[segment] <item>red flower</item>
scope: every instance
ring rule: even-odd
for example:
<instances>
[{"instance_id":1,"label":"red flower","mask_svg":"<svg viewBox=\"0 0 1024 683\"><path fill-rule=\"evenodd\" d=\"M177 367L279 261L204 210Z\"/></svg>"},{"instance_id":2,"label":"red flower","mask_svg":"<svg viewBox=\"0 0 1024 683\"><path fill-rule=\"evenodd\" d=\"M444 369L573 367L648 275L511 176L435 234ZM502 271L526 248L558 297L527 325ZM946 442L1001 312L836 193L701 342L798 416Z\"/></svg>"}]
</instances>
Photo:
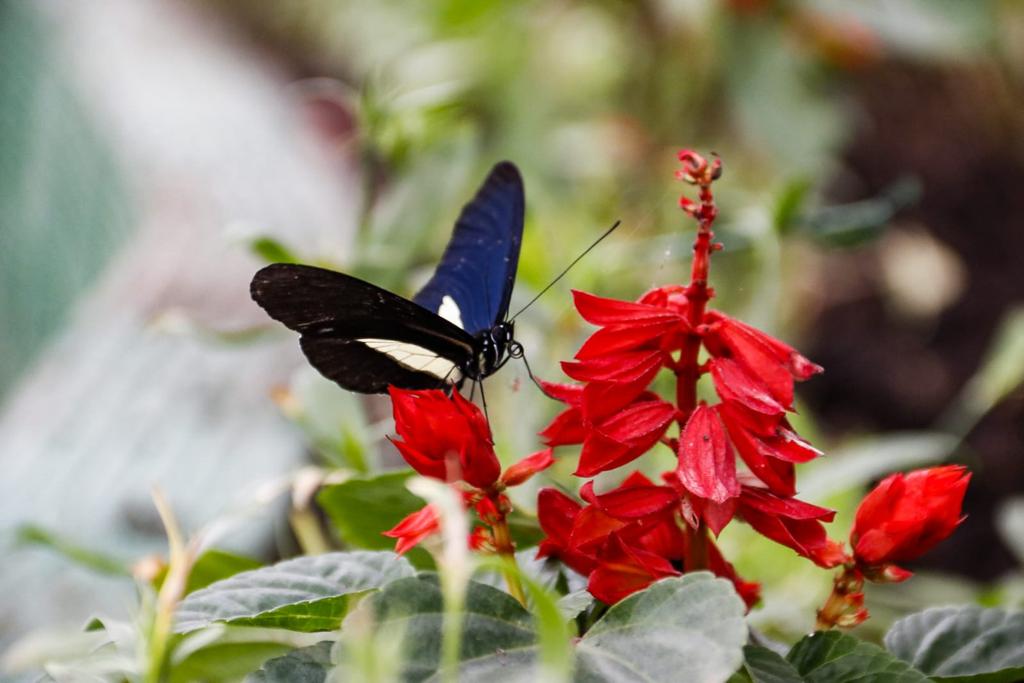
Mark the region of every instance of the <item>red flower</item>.
<instances>
[{"instance_id":1,"label":"red flower","mask_svg":"<svg viewBox=\"0 0 1024 683\"><path fill-rule=\"evenodd\" d=\"M596 420L587 419L583 405L585 392L594 386L564 385L544 383L545 390L552 396L569 404L568 408L560 414L540 433L549 446L584 444L575 475L588 477L626 464L648 450L659 441L676 416L676 408L649 392L644 392L626 405L620 406L614 413Z\"/></svg>"},{"instance_id":2,"label":"red flower","mask_svg":"<svg viewBox=\"0 0 1024 683\"><path fill-rule=\"evenodd\" d=\"M403 441L392 441L409 465L420 474L445 481L463 480L473 486L484 489L494 485L500 474L500 464L494 452L487 420L479 409L456 392L450 398L441 390L406 390L390 387L396 430Z\"/></svg>"},{"instance_id":3,"label":"red flower","mask_svg":"<svg viewBox=\"0 0 1024 683\"><path fill-rule=\"evenodd\" d=\"M971 476L962 465L949 465L915 471L908 474L897 473L889 476L865 497L858 508L850 539L856 561L868 577L874 580L901 581L912 574L894 564L914 560L948 537L963 520L962 501Z\"/></svg>"},{"instance_id":4,"label":"red flower","mask_svg":"<svg viewBox=\"0 0 1024 683\"><path fill-rule=\"evenodd\" d=\"M434 505L429 504L421 509L407 516L391 529L382 533L383 535L398 539L395 548L395 553L403 554L429 536L440 531L440 517Z\"/></svg>"},{"instance_id":5,"label":"red flower","mask_svg":"<svg viewBox=\"0 0 1024 683\"><path fill-rule=\"evenodd\" d=\"M733 403L723 403L715 407L728 432L731 443L754 475L775 493L781 496L791 496L796 494L794 463L802 463L813 459L822 453L797 436L783 416L768 416L752 411Z\"/></svg>"},{"instance_id":6,"label":"red flower","mask_svg":"<svg viewBox=\"0 0 1024 683\"><path fill-rule=\"evenodd\" d=\"M831 522L835 515L834 511L791 498L780 497L766 489L744 485L739 499L738 514L758 532L776 542L791 548L801 555L810 559L821 567L830 568L843 563L847 559L841 545L827 537L822 522Z\"/></svg>"},{"instance_id":7,"label":"red flower","mask_svg":"<svg viewBox=\"0 0 1024 683\"><path fill-rule=\"evenodd\" d=\"M538 517L547 537L541 544L537 557L555 556L579 573L589 576L589 589L594 596L610 604L664 576L678 575L684 550L684 538L674 519L679 500L671 487L656 486L640 473L633 473L617 488L603 494L594 494L592 481L585 484L580 493L588 505L584 507L555 489L542 489L538 503Z\"/></svg>"},{"instance_id":8,"label":"red flower","mask_svg":"<svg viewBox=\"0 0 1024 683\"><path fill-rule=\"evenodd\" d=\"M590 575L588 583L588 591L596 598L607 604L613 604L633 593L646 587L656 580L669 576L677 576L682 574L662 557L634 546L627 545L618 534L612 534L600 557L597 567Z\"/></svg>"},{"instance_id":9,"label":"red flower","mask_svg":"<svg viewBox=\"0 0 1024 683\"><path fill-rule=\"evenodd\" d=\"M813 363L786 344L748 325L717 311L708 311L703 320L708 324L704 339L704 343L709 352L716 357L730 357L742 366L744 370L754 377L758 378L772 396L788 409L792 405L794 380L803 381L823 371L822 367Z\"/></svg>"}]
</instances>

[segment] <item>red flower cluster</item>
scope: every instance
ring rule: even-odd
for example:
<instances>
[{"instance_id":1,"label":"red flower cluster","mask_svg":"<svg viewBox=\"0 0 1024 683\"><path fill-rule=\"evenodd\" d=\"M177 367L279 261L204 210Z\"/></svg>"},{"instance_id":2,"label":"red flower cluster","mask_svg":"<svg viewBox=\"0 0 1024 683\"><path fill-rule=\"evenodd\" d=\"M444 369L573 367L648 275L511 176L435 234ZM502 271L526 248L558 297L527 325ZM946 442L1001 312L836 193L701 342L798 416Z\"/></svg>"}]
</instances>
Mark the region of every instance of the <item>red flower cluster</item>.
<instances>
[{"instance_id":1,"label":"red flower cluster","mask_svg":"<svg viewBox=\"0 0 1024 683\"><path fill-rule=\"evenodd\" d=\"M580 385L547 384L548 393L568 405L541 434L549 446L583 444L575 475L587 478L626 465L660 443L673 449L678 463L658 487L634 474L615 490L595 496L590 483L580 491L586 507L550 490L541 494L539 520L549 537L540 553L559 556L590 578L590 592L612 602L664 575L705 567L734 580L751 603L757 591L737 577L705 532L717 534L736 516L767 537L785 545L823 567L837 566L846 558L839 545L828 539L821 523L831 521L834 512L795 499L795 466L821 454L795 433L785 415L793 410L794 383L822 371L790 346L705 305L714 294L707 285L710 254L717 249L710 227L717 213L709 186L721 174L721 166L686 150L679 155L684 167L676 176L700 187L700 202L683 199L680 206L699 223L690 285L657 288L632 303L574 291L575 304L582 318L599 327L570 362L563 363L564 372ZM676 375L676 401L672 403L651 392L649 386L663 369ZM696 385L702 375L709 375L720 400L715 406L697 402ZM737 471L737 454L750 474ZM668 435L673 423L678 426L678 437ZM702 348L710 359L698 363Z\"/></svg>"},{"instance_id":2,"label":"red flower cluster","mask_svg":"<svg viewBox=\"0 0 1024 683\"><path fill-rule=\"evenodd\" d=\"M459 485L466 508L472 508L481 524L474 528L469 540L472 548L494 552L511 552L505 518L512 508L509 499L503 492L507 487L521 484L554 462L551 447L518 461L502 473L486 419L479 409L456 392L450 397L441 390L412 391L390 387L389 392L392 399L396 430L402 440L392 440L407 463L419 474ZM402 554L439 530L439 516L434 506L428 505L406 517L384 535L397 539L396 552Z\"/></svg>"}]
</instances>

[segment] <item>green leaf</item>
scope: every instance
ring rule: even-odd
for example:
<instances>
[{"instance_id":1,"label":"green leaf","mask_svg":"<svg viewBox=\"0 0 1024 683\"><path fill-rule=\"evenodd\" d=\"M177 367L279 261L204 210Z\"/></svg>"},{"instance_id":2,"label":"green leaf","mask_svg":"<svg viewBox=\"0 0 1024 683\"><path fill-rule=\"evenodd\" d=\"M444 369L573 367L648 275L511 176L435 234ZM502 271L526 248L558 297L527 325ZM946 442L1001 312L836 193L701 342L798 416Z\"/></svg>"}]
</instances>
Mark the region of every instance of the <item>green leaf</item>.
<instances>
[{"instance_id":1,"label":"green leaf","mask_svg":"<svg viewBox=\"0 0 1024 683\"><path fill-rule=\"evenodd\" d=\"M483 584L470 581L466 595L461 640L459 681L534 680L532 676L537 657L537 636L531 615L508 594ZM431 572L417 576L393 582L361 604L358 616L364 618L363 610L369 610L377 629L386 628L398 629L404 636L402 681L434 680L438 673L443 623L443 599L437 576Z\"/></svg>"},{"instance_id":2,"label":"green leaf","mask_svg":"<svg viewBox=\"0 0 1024 683\"><path fill-rule=\"evenodd\" d=\"M745 668L747 673L753 683L803 683L803 679L792 665L781 656L769 649L755 645L748 645L744 647Z\"/></svg>"},{"instance_id":3,"label":"green leaf","mask_svg":"<svg viewBox=\"0 0 1024 683\"><path fill-rule=\"evenodd\" d=\"M1009 311L1002 321L979 369L966 385L957 400L953 413L948 417L948 421L957 433L965 434L978 419L1024 382L1024 307L1018 307Z\"/></svg>"},{"instance_id":4,"label":"green leaf","mask_svg":"<svg viewBox=\"0 0 1024 683\"><path fill-rule=\"evenodd\" d=\"M885 644L891 652L936 680L963 683L1010 683L1024 679L1024 612L999 609L986 609L974 606L930 608L897 621L885 636Z\"/></svg>"},{"instance_id":5,"label":"green leaf","mask_svg":"<svg viewBox=\"0 0 1024 683\"><path fill-rule=\"evenodd\" d=\"M808 194L812 186L809 178L801 177L786 183L776 200L772 214L772 220L773 226L779 235L785 235L791 232L798 222L798 218L807 202Z\"/></svg>"},{"instance_id":6,"label":"green leaf","mask_svg":"<svg viewBox=\"0 0 1024 683\"><path fill-rule=\"evenodd\" d=\"M177 613L176 632L187 632L218 622L247 626L273 627L305 632L333 630L338 627L347 610L348 596L380 588L390 582L413 574L413 569L405 559L388 552L357 551L302 557L255 570L243 572L190 594L181 604Z\"/></svg>"},{"instance_id":7,"label":"green leaf","mask_svg":"<svg viewBox=\"0 0 1024 683\"><path fill-rule=\"evenodd\" d=\"M816 239L832 246L845 247L855 246L876 238L899 211L915 203L921 194L920 184L916 179L904 178L885 189L880 196L851 203L821 208L805 219L800 227L803 231Z\"/></svg>"},{"instance_id":8,"label":"green leaf","mask_svg":"<svg viewBox=\"0 0 1024 683\"><path fill-rule=\"evenodd\" d=\"M242 572L256 569L262 566L261 562L251 558L216 549L209 549L201 554L195 563L189 575L185 594L189 594L215 582L225 579Z\"/></svg>"},{"instance_id":9,"label":"green leaf","mask_svg":"<svg viewBox=\"0 0 1024 683\"><path fill-rule=\"evenodd\" d=\"M807 683L927 683L928 679L924 674L877 646L860 640L853 636L835 631L819 631L800 640L790 652L787 658Z\"/></svg>"},{"instance_id":10,"label":"green leaf","mask_svg":"<svg viewBox=\"0 0 1024 683\"><path fill-rule=\"evenodd\" d=\"M252 252L259 257L269 263L300 263L299 259L291 250L278 240L267 236L261 236L252 240L249 245Z\"/></svg>"},{"instance_id":11,"label":"green leaf","mask_svg":"<svg viewBox=\"0 0 1024 683\"><path fill-rule=\"evenodd\" d=\"M329 517L344 543L364 549L391 549L395 540L384 536L383 532L391 528L409 514L423 507L423 500L406 490L405 483L413 473L409 471L398 471L367 478L352 479L345 482L325 487L317 496L318 503Z\"/></svg>"},{"instance_id":12,"label":"green leaf","mask_svg":"<svg viewBox=\"0 0 1024 683\"><path fill-rule=\"evenodd\" d=\"M278 657L288 652L288 646L272 642L229 642L216 644L199 650L173 666L169 679L170 683L191 683L197 681L226 681L237 680L249 673L272 657Z\"/></svg>"},{"instance_id":13,"label":"green leaf","mask_svg":"<svg viewBox=\"0 0 1024 683\"><path fill-rule=\"evenodd\" d=\"M47 547L57 552L73 562L97 572L115 576L130 576L131 573L126 563L99 551L85 547L37 525L26 524L16 528L16 542L25 545L37 545Z\"/></svg>"},{"instance_id":14,"label":"green leaf","mask_svg":"<svg viewBox=\"0 0 1024 683\"><path fill-rule=\"evenodd\" d=\"M660 581L614 605L590 630L577 646L577 682L620 681L676 682L681 681L724 681L741 666L748 631L744 618L745 607L730 583L705 572L700 572Z\"/></svg>"},{"instance_id":15,"label":"green leaf","mask_svg":"<svg viewBox=\"0 0 1024 683\"><path fill-rule=\"evenodd\" d=\"M593 604L595 600L591 594L585 588L565 595L557 602L558 608L565 619L574 619Z\"/></svg>"},{"instance_id":16,"label":"green leaf","mask_svg":"<svg viewBox=\"0 0 1024 683\"><path fill-rule=\"evenodd\" d=\"M331 653L334 642L326 641L312 646L295 650L283 656L266 661L261 668L246 677L244 683L324 683L332 666Z\"/></svg>"}]
</instances>

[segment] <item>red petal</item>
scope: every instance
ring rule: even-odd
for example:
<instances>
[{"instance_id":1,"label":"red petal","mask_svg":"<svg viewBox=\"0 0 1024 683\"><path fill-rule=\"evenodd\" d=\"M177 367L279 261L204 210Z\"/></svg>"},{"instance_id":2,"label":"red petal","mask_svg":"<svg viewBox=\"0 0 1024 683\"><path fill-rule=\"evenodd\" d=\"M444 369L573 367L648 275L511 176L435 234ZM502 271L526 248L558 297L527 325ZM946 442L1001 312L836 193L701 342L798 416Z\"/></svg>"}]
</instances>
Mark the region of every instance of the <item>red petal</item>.
<instances>
[{"instance_id":1,"label":"red petal","mask_svg":"<svg viewBox=\"0 0 1024 683\"><path fill-rule=\"evenodd\" d=\"M787 344L751 326L717 311L708 313L707 319L721 322L723 330L723 341L733 349L756 346L773 356L796 380L805 380L816 374L823 372L823 368L807 359Z\"/></svg>"},{"instance_id":2,"label":"red petal","mask_svg":"<svg viewBox=\"0 0 1024 683\"><path fill-rule=\"evenodd\" d=\"M726 404L720 404L717 408L732 442L740 456L750 469L752 473L778 495L789 496L796 494L794 470L791 464L776 459L772 450L758 437L748 432L741 424L730 418L730 410L723 410Z\"/></svg>"},{"instance_id":3,"label":"red petal","mask_svg":"<svg viewBox=\"0 0 1024 683\"><path fill-rule=\"evenodd\" d=\"M581 316L590 323L601 326L619 324L629 324L645 321L662 321L679 319L678 315L663 308L644 304L601 297L577 290L573 290L574 303Z\"/></svg>"},{"instance_id":4,"label":"red petal","mask_svg":"<svg viewBox=\"0 0 1024 683\"><path fill-rule=\"evenodd\" d=\"M544 428L539 434L548 446L568 445L582 443L588 433L583 424L581 408L570 407L556 416L549 425Z\"/></svg>"},{"instance_id":5,"label":"red petal","mask_svg":"<svg viewBox=\"0 0 1024 683\"><path fill-rule=\"evenodd\" d=\"M603 543L610 534L625 527L627 523L615 519L592 505L584 508L576 518L570 535L568 545L569 549L579 552L585 552L594 546Z\"/></svg>"},{"instance_id":6,"label":"red petal","mask_svg":"<svg viewBox=\"0 0 1024 683\"><path fill-rule=\"evenodd\" d=\"M554 383L541 380L541 385L548 396L572 406L578 406L582 404L584 386L579 384Z\"/></svg>"},{"instance_id":7,"label":"red petal","mask_svg":"<svg viewBox=\"0 0 1024 683\"><path fill-rule=\"evenodd\" d=\"M836 511L821 507L790 497L784 498L770 492L770 491L749 486L742 486L741 503L744 507L754 508L766 514L796 520L820 520L826 522L832 522Z\"/></svg>"},{"instance_id":8,"label":"red petal","mask_svg":"<svg viewBox=\"0 0 1024 683\"><path fill-rule=\"evenodd\" d=\"M569 537L575 520L582 509L581 505L557 489L545 488L538 492L538 520L542 529L549 538L563 547L567 546Z\"/></svg>"},{"instance_id":9,"label":"red petal","mask_svg":"<svg viewBox=\"0 0 1024 683\"><path fill-rule=\"evenodd\" d=\"M622 383L632 383L650 375L651 371L661 367L664 357L660 350L642 350L624 352L578 362L563 361L561 365L566 375L580 382L603 381Z\"/></svg>"},{"instance_id":10,"label":"red petal","mask_svg":"<svg viewBox=\"0 0 1024 683\"><path fill-rule=\"evenodd\" d=\"M629 384L622 384L607 382L592 382L588 383L583 393L583 415L585 421L597 423L612 415L639 398L646 398L645 394L653 395L646 391L646 387L657 373L659 368L655 367L648 375L640 378L637 382Z\"/></svg>"},{"instance_id":11,"label":"red petal","mask_svg":"<svg viewBox=\"0 0 1024 683\"><path fill-rule=\"evenodd\" d=\"M448 468L446 460L436 460L420 452L410 444L397 440L389 439L395 446L406 462L418 473L422 475L445 481L448 476ZM451 461L456 461L454 452Z\"/></svg>"},{"instance_id":12,"label":"red petal","mask_svg":"<svg viewBox=\"0 0 1024 683\"><path fill-rule=\"evenodd\" d=\"M592 334L574 356L580 360L586 360L598 358L612 354L616 354L646 346L660 348L659 339L679 326L678 321L674 321L648 323L626 326L605 327Z\"/></svg>"},{"instance_id":13,"label":"red petal","mask_svg":"<svg viewBox=\"0 0 1024 683\"><path fill-rule=\"evenodd\" d=\"M649 478L639 471L634 471L624 479L618 488L623 489L647 486L653 486L654 484Z\"/></svg>"},{"instance_id":14,"label":"red petal","mask_svg":"<svg viewBox=\"0 0 1024 683\"><path fill-rule=\"evenodd\" d=\"M440 530L440 518L434 505L430 504L408 515L390 530L383 532L383 535L398 539L396 545L395 552L401 555L416 545L428 536Z\"/></svg>"},{"instance_id":15,"label":"red petal","mask_svg":"<svg viewBox=\"0 0 1024 683\"><path fill-rule=\"evenodd\" d=\"M507 486L516 486L522 484L536 474L551 466L554 462L553 449L549 448L526 457L508 468L501 477L501 481Z\"/></svg>"},{"instance_id":16,"label":"red petal","mask_svg":"<svg viewBox=\"0 0 1024 683\"><path fill-rule=\"evenodd\" d=\"M625 545L617 536L613 536L605 554L589 578L588 589L594 597L608 604L612 604L645 587L657 579L680 574L667 560L648 552Z\"/></svg>"},{"instance_id":17,"label":"red petal","mask_svg":"<svg viewBox=\"0 0 1024 683\"><path fill-rule=\"evenodd\" d=\"M711 325L709 332L705 337L705 344L713 355L730 357L744 366L750 375L759 379L767 388L770 394L782 405L791 406L793 398L793 376L774 352L762 339L765 335L751 328L732 324L732 319L727 318ZM727 353L723 354L721 349L716 348L720 343L726 347Z\"/></svg>"},{"instance_id":18,"label":"red petal","mask_svg":"<svg viewBox=\"0 0 1024 683\"><path fill-rule=\"evenodd\" d=\"M737 498L731 498L721 503L717 503L709 500L702 500L700 515L714 535L718 536L725 527L734 517L737 509L738 503Z\"/></svg>"},{"instance_id":19,"label":"red petal","mask_svg":"<svg viewBox=\"0 0 1024 683\"><path fill-rule=\"evenodd\" d=\"M679 441L679 458L676 473L683 485L694 495L720 503L739 495L740 486L736 477L735 460L723 426L714 409L701 403L692 413L684 428Z\"/></svg>"},{"instance_id":20,"label":"red petal","mask_svg":"<svg viewBox=\"0 0 1024 683\"><path fill-rule=\"evenodd\" d=\"M670 487L656 486L634 486L627 488L620 488L598 495L593 494L593 483L591 480L581 490L581 497L591 502L603 512L619 520L632 520L650 517L671 510L679 501L678 495Z\"/></svg>"},{"instance_id":21,"label":"red petal","mask_svg":"<svg viewBox=\"0 0 1024 683\"><path fill-rule=\"evenodd\" d=\"M736 362L727 358L715 358L710 361L710 367L716 390L723 401L736 402L754 411L770 415L785 413L787 407L779 403L764 384L750 375Z\"/></svg>"},{"instance_id":22,"label":"red petal","mask_svg":"<svg viewBox=\"0 0 1024 683\"><path fill-rule=\"evenodd\" d=\"M605 436L624 443L656 443L676 415L676 408L671 404L660 399L634 403L616 415L599 425L599 431Z\"/></svg>"},{"instance_id":23,"label":"red petal","mask_svg":"<svg viewBox=\"0 0 1024 683\"><path fill-rule=\"evenodd\" d=\"M598 432L592 432L584 442L574 475L580 477L589 477L597 475L601 472L617 468L640 456L643 451L604 436Z\"/></svg>"}]
</instances>

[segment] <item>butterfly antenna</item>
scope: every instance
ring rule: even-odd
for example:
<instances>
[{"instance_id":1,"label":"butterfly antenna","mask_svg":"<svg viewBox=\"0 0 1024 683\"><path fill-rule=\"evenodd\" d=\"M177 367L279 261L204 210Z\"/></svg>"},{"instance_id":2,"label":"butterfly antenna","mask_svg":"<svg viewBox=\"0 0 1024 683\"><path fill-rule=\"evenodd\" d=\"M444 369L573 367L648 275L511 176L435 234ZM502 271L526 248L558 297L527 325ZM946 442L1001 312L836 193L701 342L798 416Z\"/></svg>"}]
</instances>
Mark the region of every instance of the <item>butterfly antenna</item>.
<instances>
[{"instance_id":1,"label":"butterfly antenna","mask_svg":"<svg viewBox=\"0 0 1024 683\"><path fill-rule=\"evenodd\" d=\"M531 300L509 319L513 320L534 303L563 277L585 256L617 228L621 224L621 220L618 220L608 229L580 254L558 275Z\"/></svg>"}]
</instances>

